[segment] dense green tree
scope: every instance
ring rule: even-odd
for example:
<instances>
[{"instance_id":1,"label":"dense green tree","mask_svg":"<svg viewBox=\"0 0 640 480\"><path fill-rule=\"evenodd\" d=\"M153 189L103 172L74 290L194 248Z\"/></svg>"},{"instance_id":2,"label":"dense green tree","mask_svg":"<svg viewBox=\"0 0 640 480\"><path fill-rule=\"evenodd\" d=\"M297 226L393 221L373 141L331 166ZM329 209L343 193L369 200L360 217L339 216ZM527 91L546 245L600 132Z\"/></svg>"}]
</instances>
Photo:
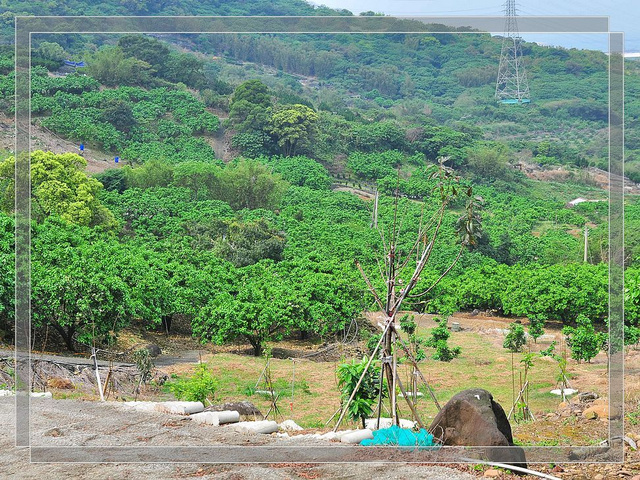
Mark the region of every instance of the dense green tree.
<instances>
[{"instance_id":1,"label":"dense green tree","mask_svg":"<svg viewBox=\"0 0 640 480\"><path fill-rule=\"evenodd\" d=\"M0 340L10 341L10 336L14 328L14 299L15 257L14 222L12 217L0 212Z\"/></svg>"},{"instance_id":2,"label":"dense green tree","mask_svg":"<svg viewBox=\"0 0 640 480\"><path fill-rule=\"evenodd\" d=\"M193 199L196 200L206 198L219 198L221 189L220 185L221 169L217 164L209 162L198 162L192 161L178 164L174 169L174 185L189 188L193 193Z\"/></svg>"},{"instance_id":3,"label":"dense green tree","mask_svg":"<svg viewBox=\"0 0 640 480\"><path fill-rule=\"evenodd\" d=\"M267 164L271 165L274 173L281 175L283 179L293 185L319 190L327 190L331 184L331 179L326 168L316 161L307 157L301 156L293 157L274 157L264 160Z\"/></svg>"},{"instance_id":4,"label":"dense green tree","mask_svg":"<svg viewBox=\"0 0 640 480\"><path fill-rule=\"evenodd\" d=\"M271 98L267 86L258 80L249 80L239 85L235 90L230 102L229 117L238 132L245 133L255 131L261 131L267 126L268 120L268 110L271 106Z\"/></svg>"},{"instance_id":5,"label":"dense green tree","mask_svg":"<svg viewBox=\"0 0 640 480\"><path fill-rule=\"evenodd\" d=\"M163 43L153 38L136 34L129 34L121 37L118 41L118 45L126 56L131 57L135 57L151 65L154 69L158 70L159 66L165 61L170 51L168 47Z\"/></svg>"},{"instance_id":6,"label":"dense green tree","mask_svg":"<svg viewBox=\"0 0 640 480\"><path fill-rule=\"evenodd\" d=\"M604 346L607 339L606 333L596 332L590 319L584 315L580 314L576 320L576 327L568 326L563 327L562 333L567 337L567 344L571 350L571 355L575 360L580 361L584 360L590 362Z\"/></svg>"},{"instance_id":7,"label":"dense green tree","mask_svg":"<svg viewBox=\"0 0 640 480\"><path fill-rule=\"evenodd\" d=\"M87 72L93 77L105 85L109 86L130 85L148 85L150 82L151 66L146 62L132 57L127 57L120 47L107 47L87 57L86 61L87 67Z\"/></svg>"},{"instance_id":8,"label":"dense green tree","mask_svg":"<svg viewBox=\"0 0 640 480\"><path fill-rule=\"evenodd\" d=\"M512 180L514 176L513 168L509 163L509 157L508 150L504 144L491 145L477 146L469 150L467 157L467 166L475 175L477 179L483 182L491 182L496 179L508 180Z\"/></svg>"},{"instance_id":9,"label":"dense green tree","mask_svg":"<svg viewBox=\"0 0 640 480\"><path fill-rule=\"evenodd\" d=\"M318 116L314 110L305 105L297 104L280 107L271 116L266 130L274 137L284 156L291 156L301 151L311 144L315 133Z\"/></svg>"},{"instance_id":10,"label":"dense green tree","mask_svg":"<svg viewBox=\"0 0 640 480\"><path fill-rule=\"evenodd\" d=\"M55 154L51 152L35 151L31 153L31 172L32 216L39 221L51 215L57 215L66 221L81 225L95 226L99 225L107 229L115 227L115 221L113 216L107 208L103 206L98 197L102 185L95 179L87 176L84 170L87 164L85 159L75 153ZM4 162L0 163L0 182L4 187L4 196L2 200L5 211L12 212L13 206L15 161L14 157L8 157Z\"/></svg>"},{"instance_id":11,"label":"dense green tree","mask_svg":"<svg viewBox=\"0 0 640 480\"><path fill-rule=\"evenodd\" d=\"M75 351L75 340L90 345L94 340L100 343L128 324L135 309L131 291L132 285L127 285L119 274L118 263L121 251L117 244L112 241L97 240L87 227L69 226L54 217L40 226L33 238L33 254L31 264L33 322L35 327L51 327L59 333L70 351Z\"/></svg>"},{"instance_id":12,"label":"dense green tree","mask_svg":"<svg viewBox=\"0 0 640 480\"><path fill-rule=\"evenodd\" d=\"M263 259L281 260L286 239L283 232L276 229L263 219L253 221L229 221L224 223L218 234L218 238L215 244L215 251L218 256L232 263L237 267L242 267L254 264Z\"/></svg>"},{"instance_id":13,"label":"dense green tree","mask_svg":"<svg viewBox=\"0 0 640 480\"><path fill-rule=\"evenodd\" d=\"M278 273L275 264L265 261L237 270L236 275L237 279L229 290L221 292L213 298L200 312L194 320L194 333L204 339L221 345L240 337L246 340L252 345L255 356L260 356L266 342L280 339L291 331L299 309L298 303L288 284Z\"/></svg>"},{"instance_id":14,"label":"dense green tree","mask_svg":"<svg viewBox=\"0 0 640 480\"><path fill-rule=\"evenodd\" d=\"M287 183L277 174L272 174L268 168L259 162L247 160L242 160L228 166L221 172L221 191L219 199L225 201L236 210L244 208L252 209L261 208L272 209L278 206L283 194L287 187Z\"/></svg>"}]
</instances>

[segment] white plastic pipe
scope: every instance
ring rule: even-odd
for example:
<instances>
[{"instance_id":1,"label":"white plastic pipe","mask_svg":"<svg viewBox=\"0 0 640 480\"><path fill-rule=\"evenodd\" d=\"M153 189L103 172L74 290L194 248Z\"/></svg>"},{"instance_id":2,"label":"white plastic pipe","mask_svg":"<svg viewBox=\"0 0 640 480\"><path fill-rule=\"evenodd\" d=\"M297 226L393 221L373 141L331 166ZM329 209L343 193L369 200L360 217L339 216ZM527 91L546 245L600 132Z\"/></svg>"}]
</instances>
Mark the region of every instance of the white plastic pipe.
<instances>
[{"instance_id":1,"label":"white plastic pipe","mask_svg":"<svg viewBox=\"0 0 640 480\"><path fill-rule=\"evenodd\" d=\"M239 412L235 411L222 411L218 412L209 412L214 414L217 416L219 424L235 423L240 421L240 416Z\"/></svg>"},{"instance_id":2,"label":"white plastic pipe","mask_svg":"<svg viewBox=\"0 0 640 480\"><path fill-rule=\"evenodd\" d=\"M255 433L268 434L276 432L280 429L276 421L263 420L265 421L247 422L243 422L235 423L229 427L241 433Z\"/></svg>"},{"instance_id":3,"label":"white plastic pipe","mask_svg":"<svg viewBox=\"0 0 640 480\"><path fill-rule=\"evenodd\" d=\"M367 429L362 430L357 430L351 433L346 434L341 437L340 441L343 443L355 444L359 444L363 440L368 439L372 439L374 438L372 430Z\"/></svg>"}]
</instances>

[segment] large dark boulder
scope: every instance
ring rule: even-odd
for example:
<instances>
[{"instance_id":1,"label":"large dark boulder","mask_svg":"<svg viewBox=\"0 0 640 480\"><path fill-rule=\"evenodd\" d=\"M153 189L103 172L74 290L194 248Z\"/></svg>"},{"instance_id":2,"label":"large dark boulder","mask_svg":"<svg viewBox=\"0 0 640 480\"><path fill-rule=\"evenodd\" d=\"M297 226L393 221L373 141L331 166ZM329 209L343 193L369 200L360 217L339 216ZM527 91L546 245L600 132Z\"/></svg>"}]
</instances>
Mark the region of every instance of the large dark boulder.
<instances>
[{"instance_id":1,"label":"large dark boulder","mask_svg":"<svg viewBox=\"0 0 640 480\"><path fill-rule=\"evenodd\" d=\"M519 447L514 446L511 427L503 408L493 398L490 392L483 389L469 389L456 394L440 411L431 424L429 431L437 437L443 437L445 446L471 446L492 447L485 450L488 460L526 467L526 461L524 451Z\"/></svg>"}]
</instances>

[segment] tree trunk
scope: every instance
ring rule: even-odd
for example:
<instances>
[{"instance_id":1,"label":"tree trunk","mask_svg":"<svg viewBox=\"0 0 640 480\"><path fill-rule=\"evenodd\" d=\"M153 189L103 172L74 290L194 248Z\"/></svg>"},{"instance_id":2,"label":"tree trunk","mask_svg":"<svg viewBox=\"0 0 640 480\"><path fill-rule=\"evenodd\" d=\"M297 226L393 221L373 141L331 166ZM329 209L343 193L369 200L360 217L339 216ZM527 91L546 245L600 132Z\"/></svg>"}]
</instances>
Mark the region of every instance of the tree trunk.
<instances>
[{"instance_id":1,"label":"tree trunk","mask_svg":"<svg viewBox=\"0 0 640 480\"><path fill-rule=\"evenodd\" d=\"M69 351L75 352L73 341L73 336L75 332L75 327L70 327L67 329L59 325L54 323L52 325L56 331L60 334L64 341Z\"/></svg>"},{"instance_id":2,"label":"tree trunk","mask_svg":"<svg viewBox=\"0 0 640 480\"><path fill-rule=\"evenodd\" d=\"M254 356L259 357L257 356L261 356L263 348L262 342L258 339L256 339L253 337L247 337L248 340L252 346L254 351Z\"/></svg>"}]
</instances>

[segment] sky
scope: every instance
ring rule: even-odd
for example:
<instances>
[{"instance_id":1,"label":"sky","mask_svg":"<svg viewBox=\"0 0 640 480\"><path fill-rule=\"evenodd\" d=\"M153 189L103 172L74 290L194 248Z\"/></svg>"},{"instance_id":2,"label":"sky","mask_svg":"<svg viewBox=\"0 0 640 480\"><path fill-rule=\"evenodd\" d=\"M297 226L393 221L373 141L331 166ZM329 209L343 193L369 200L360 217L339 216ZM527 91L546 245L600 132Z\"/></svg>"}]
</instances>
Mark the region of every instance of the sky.
<instances>
[{"instance_id":1,"label":"sky","mask_svg":"<svg viewBox=\"0 0 640 480\"><path fill-rule=\"evenodd\" d=\"M625 49L627 53L640 53L640 2L635 0L516 0L517 15L537 16L610 16L610 31L621 31L625 33ZM365 11L371 11L393 15L454 16L500 16L504 14L504 0L406 0L314 0L309 2L316 5L323 4L332 8L348 9L355 14ZM526 34L522 37L527 41L531 41L568 48L577 48L607 51L608 47L607 35L599 34Z\"/></svg>"}]
</instances>

